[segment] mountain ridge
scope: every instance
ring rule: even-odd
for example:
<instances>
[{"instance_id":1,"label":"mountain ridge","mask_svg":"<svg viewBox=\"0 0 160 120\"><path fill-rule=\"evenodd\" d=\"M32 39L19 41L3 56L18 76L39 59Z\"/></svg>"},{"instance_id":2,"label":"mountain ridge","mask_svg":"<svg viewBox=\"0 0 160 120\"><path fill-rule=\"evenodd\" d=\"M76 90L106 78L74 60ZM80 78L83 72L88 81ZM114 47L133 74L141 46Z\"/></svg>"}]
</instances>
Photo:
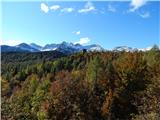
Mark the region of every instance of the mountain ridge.
<instances>
[{"instance_id":1,"label":"mountain ridge","mask_svg":"<svg viewBox=\"0 0 160 120\"><path fill-rule=\"evenodd\" d=\"M95 44L87 45L84 46L80 44L76 44L70 43L64 41L58 44L53 43L51 44L47 44L43 46L38 45L35 43L31 43L29 44L25 43L21 43L17 45L13 46L5 45L1 45L1 52L39 52L48 51L52 51L56 50L61 52L64 53L73 53L83 51L81 50L86 49L88 51L102 51L105 49L99 45Z\"/></svg>"},{"instance_id":2,"label":"mountain ridge","mask_svg":"<svg viewBox=\"0 0 160 120\"><path fill-rule=\"evenodd\" d=\"M147 51L153 48L153 46L151 47L144 48L142 49L134 48L126 46L118 46L110 50L105 49L101 46L97 44L84 45L78 44L70 43L63 41L63 42L56 44L55 43L47 44L43 46L41 46L35 43L31 43L29 44L25 43L21 43L17 45L13 46L5 45L1 45L1 52L38 52L51 51L55 51L55 50L63 53L70 54L82 51L85 49L88 51L109 51L118 52L123 51L127 52L142 51Z\"/></svg>"}]
</instances>

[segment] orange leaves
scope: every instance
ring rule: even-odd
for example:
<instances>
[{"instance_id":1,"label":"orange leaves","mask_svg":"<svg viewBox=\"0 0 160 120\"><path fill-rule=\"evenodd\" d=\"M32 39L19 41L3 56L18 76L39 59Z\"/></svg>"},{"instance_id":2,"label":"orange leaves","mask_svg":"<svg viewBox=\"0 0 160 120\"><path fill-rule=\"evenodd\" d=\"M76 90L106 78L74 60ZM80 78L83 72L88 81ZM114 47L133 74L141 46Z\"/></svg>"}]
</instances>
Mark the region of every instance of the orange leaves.
<instances>
[{"instance_id":1,"label":"orange leaves","mask_svg":"<svg viewBox=\"0 0 160 120\"><path fill-rule=\"evenodd\" d=\"M110 116L111 112L111 108L113 100L113 92L110 88L108 92L108 93L105 98L105 102L104 100L101 110L102 112L102 116L105 116L103 117L108 118Z\"/></svg>"},{"instance_id":2,"label":"orange leaves","mask_svg":"<svg viewBox=\"0 0 160 120\"><path fill-rule=\"evenodd\" d=\"M66 87L71 79L70 77L70 73L67 71L62 71L58 73L55 78L56 80L57 81L53 81L51 86L50 89L50 90L53 95L58 94Z\"/></svg>"}]
</instances>

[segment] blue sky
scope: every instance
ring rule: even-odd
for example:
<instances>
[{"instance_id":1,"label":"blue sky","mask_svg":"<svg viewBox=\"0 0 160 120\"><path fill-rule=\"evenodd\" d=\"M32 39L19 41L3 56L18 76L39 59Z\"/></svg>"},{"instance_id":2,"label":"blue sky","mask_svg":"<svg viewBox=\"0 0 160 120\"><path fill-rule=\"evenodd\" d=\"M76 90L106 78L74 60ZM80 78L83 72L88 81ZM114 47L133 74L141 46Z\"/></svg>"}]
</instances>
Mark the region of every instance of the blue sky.
<instances>
[{"instance_id":1,"label":"blue sky","mask_svg":"<svg viewBox=\"0 0 160 120\"><path fill-rule=\"evenodd\" d=\"M84 45L91 44L98 44L107 49L113 48L117 46L122 46L124 45L132 47L141 48L145 48L154 44L160 44L160 23L159 25L160 17L160 2L154 2L143 0L134 0L125 2L116 1L118 2L104 1L98 2L98 1L68 2L59 1L59 2L52 1L24 2L2 2L2 13L1 17L2 23L2 44L13 45L24 42L27 43L31 43L33 42L42 45L53 43L59 43L63 41L84 44Z\"/></svg>"}]
</instances>

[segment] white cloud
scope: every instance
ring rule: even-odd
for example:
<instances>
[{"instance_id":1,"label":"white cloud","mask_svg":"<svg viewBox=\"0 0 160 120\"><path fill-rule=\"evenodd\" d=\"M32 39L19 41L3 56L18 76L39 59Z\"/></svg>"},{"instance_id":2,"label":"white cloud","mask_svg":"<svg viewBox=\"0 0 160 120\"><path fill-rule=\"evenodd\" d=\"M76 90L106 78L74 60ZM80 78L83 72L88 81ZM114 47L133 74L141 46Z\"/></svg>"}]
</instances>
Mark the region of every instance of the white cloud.
<instances>
[{"instance_id":1,"label":"white cloud","mask_svg":"<svg viewBox=\"0 0 160 120\"><path fill-rule=\"evenodd\" d=\"M0 40L0 45L5 45L14 46L19 44L23 42L19 40Z\"/></svg>"},{"instance_id":2,"label":"white cloud","mask_svg":"<svg viewBox=\"0 0 160 120\"><path fill-rule=\"evenodd\" d=\"M87 2L84 8L77 11L80 13L85 13L93 11L97 10L96 9L92 3L91 2Z\"/></svg>"},{"instance_id":3,"label":"white cloud","mask_svg":"<svg viewBox=\"0 0 160 120\"><path fill-rule=\"evenodd\" d=\"M150 16L150 12L146 11L137 10L140 8L144 6L145 4L146 6L147 0L132 0L130 4L130 9L126 12L128 13L132 12L143 18L149 18Z\"/></svg>"},{"instance_id":4,"label":"white cloud","mask_svg":"<svg viewBox=\"0 0 160 120\"><path fill-rule=\"evenodd\" d=\"M139 9L141 7L145 5L147 1L145 0L132 0L130 5L131 7L129 11L131 12L135 12L134 11Z\"/></svg>"},{"instance_id":5,"label":"white cloud","mask_svg":"<svg viewBox=\"0 0 160 120\"><path fill-rule=\"evenodd\" d=\"M80 31L74 31L71 33L78 35L82 34L81 33Z\"/></svg>"},{"instance_id":6,"label":"white cloud","mask_svg":"<svg viewBox=\"0 0 160 120\"><path fill-rule=\"evenodd\" d=\"M74 43L75 44L85 44L91 41L90 40L88 37L83 37L85 38L80 38L80 40L79 41Z\"/></svg>"},{"instance_id":7,"label":"white cloud","mask_svg":"<svg viewBox=\"0 0 160 120\"><path fill-rule=\"evenodd\" d=\"M49 8L45 3L41 3L41 10L46 13L49 11Z\"/></svg>"},{"instance_id":8,"label":"white cloud","mask_svg":"<svg viewBox=\"0 0 160 120\"><path fill-rule=\"evenodd\" d=\"M139 16L143 18L146 18L150 17L150 13L149 12L145 12L143 13L139 13Z\"/></svg>"},{"instance_id":9,"label":"white cloud","mask_svg":"<svg viewBox=\"0 0 160 120\"><path fill-rule=\"evenodd\" d=\"M60 11L63 12L69 13L74 11L74 8L70 8L72 7L68 8L64 8Z\"/></svg>"},{"instance_id":10,"label":"white cloud","mask_svg":"<svg viewBox=\"0 0 160 120\"><path fill-rule=\"evenodd\" d=\"M79 35L80 33L80 31L78 31L77 30L76 35Z\"/></svg>"},{"instance_id":11,"label":"white cloud","mask_svg":"<svg viewBox=\"0 0 160 120\"><path fill-rule=\"evenodd\" d=\"M111 5L109 3L108 7L108 11L112 12L116 12L116 8L115 8Z\"/></svg>"},{"instance_id":12,"label":"white cloud","mask_svg":"<svg viewBox=\"0 0 160 120\"><path fill-rule=\"evenodd\" d=\"M60 9L60 6L58 5L54 5L50 7L50 9L55 11L56 10Z\"/></svg>"}]
</instances>

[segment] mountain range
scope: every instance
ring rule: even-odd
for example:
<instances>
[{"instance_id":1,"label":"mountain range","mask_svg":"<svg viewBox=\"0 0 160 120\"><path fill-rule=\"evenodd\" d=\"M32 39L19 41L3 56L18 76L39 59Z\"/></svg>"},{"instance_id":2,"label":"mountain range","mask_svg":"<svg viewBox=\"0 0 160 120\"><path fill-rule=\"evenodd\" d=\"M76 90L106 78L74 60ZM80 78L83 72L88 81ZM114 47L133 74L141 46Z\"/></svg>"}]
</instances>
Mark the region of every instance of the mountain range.
<instances>
[{"instance_id":1,"label":"mountain range","mask_svg":"<svg viewBox=\"0 0 160 120\"><path fill-rule=\"evenodd\" d=\"M80 44L76 44L70 43L64 41L58 44L46 44L45 46L41 46L34 43L29 44L25 43L22 43L18 45L13 46L3 45L0 46L1 48L1 52L35 52L52 51L58 51L66 54L70 54L74 53L79 52L85 49L88 51L105 51L105 49L99 45L95 44L88 45L84 46ZM133 48L126 46L118 46L111 50L115 52L120 51L132 52L135 51L147 51L151 49L153 47L150 47L142 49Z\"/></svg>"},{"instance_id":2,"label":"mountain range","mask_svg":"<svg viewBox=\"0 0 160 120\"><path fill-rule=\"evenodd\" d=\"M54 50L64 53L69 53L67 54L83 51L81 50L86 49L88 51L102 51L105 49L99 45L95 44L89 45L84 46L80 44L66 43L68 42L63 41L62 43L58 44L46 44L45 46L41 46L34 43L29 44L25 43L21 43L21 44L15 46L1 45L1 52L34 52L49 51L54 51Z\"/></svg>"}]
</instances>

